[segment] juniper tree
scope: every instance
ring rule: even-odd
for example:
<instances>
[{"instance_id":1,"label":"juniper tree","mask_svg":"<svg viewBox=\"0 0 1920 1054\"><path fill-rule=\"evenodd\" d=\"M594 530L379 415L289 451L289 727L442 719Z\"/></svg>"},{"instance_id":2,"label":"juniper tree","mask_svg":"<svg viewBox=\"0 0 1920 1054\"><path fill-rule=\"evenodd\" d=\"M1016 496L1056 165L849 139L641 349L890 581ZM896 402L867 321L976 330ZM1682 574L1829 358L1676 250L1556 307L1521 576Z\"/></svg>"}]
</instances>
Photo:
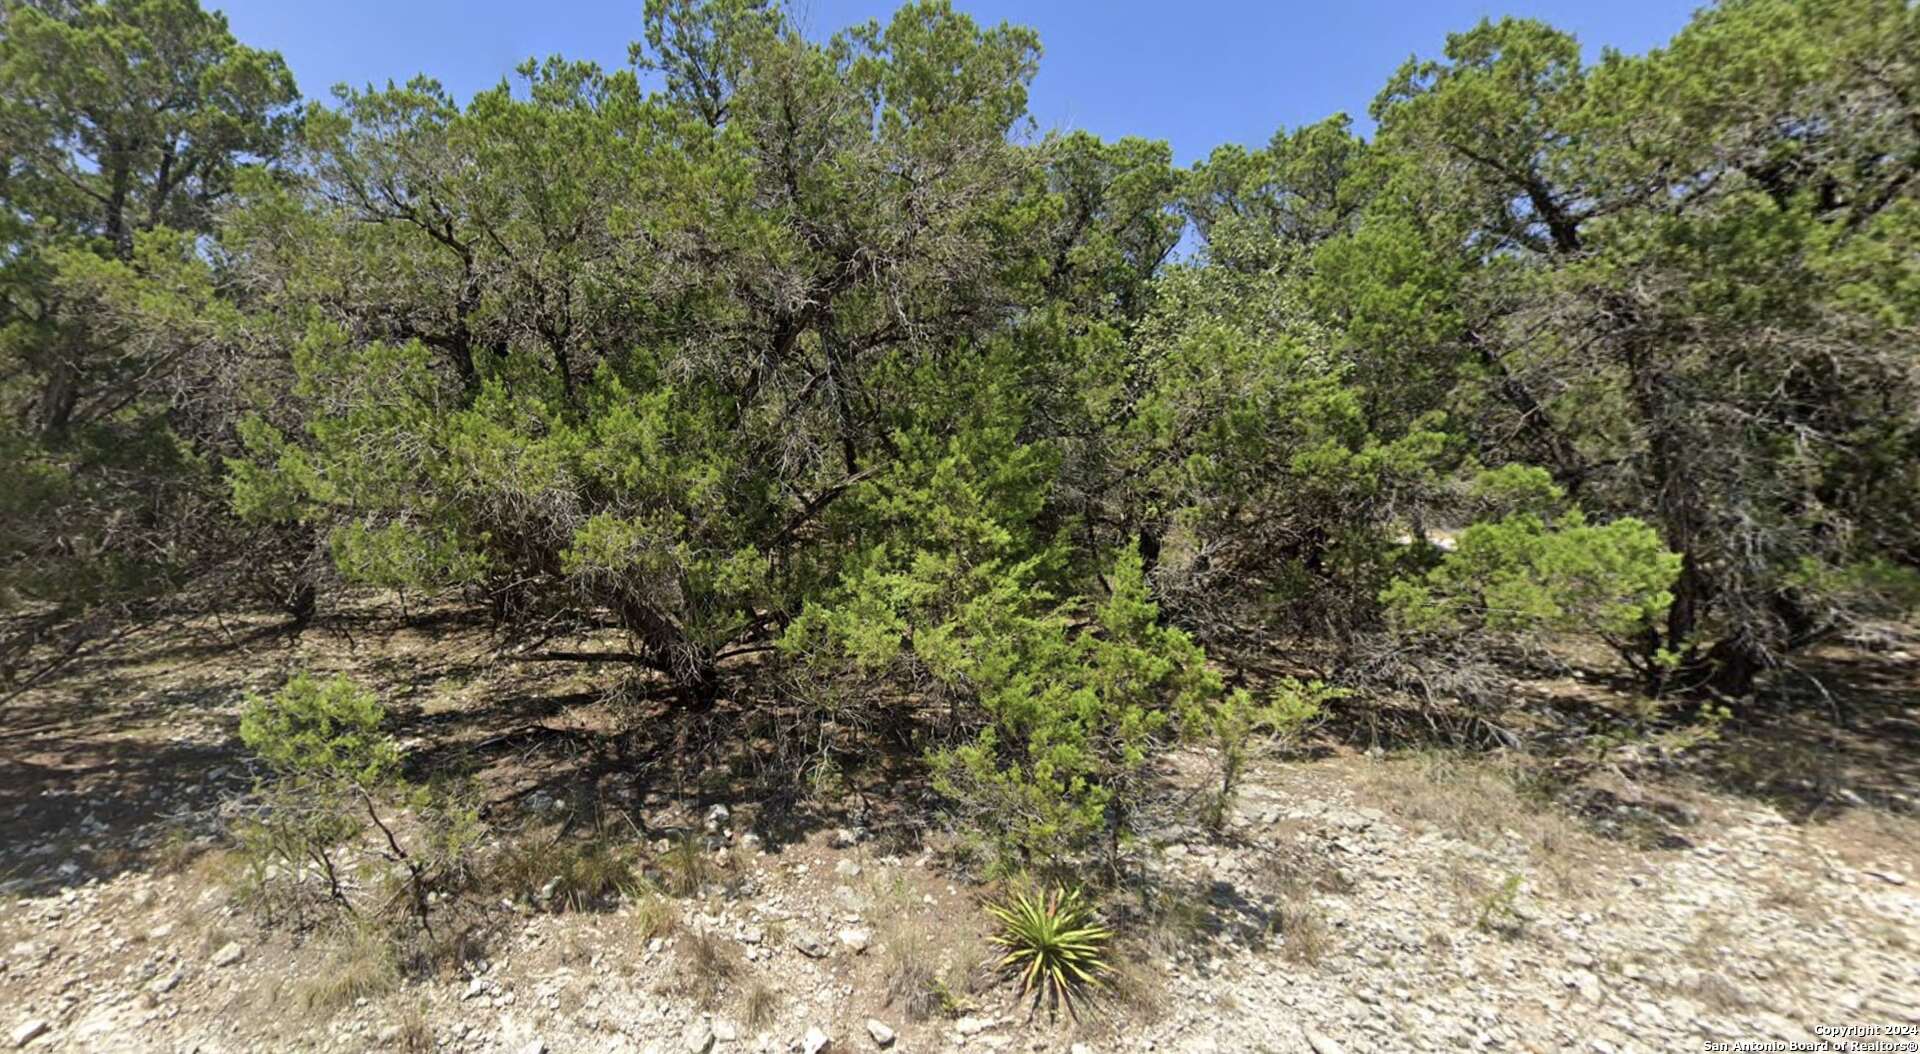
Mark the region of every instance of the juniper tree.
<instances>
[{"instance_id":1,"label":"juniper tree","mask_svg":"<svg viewBox=\"0 0 1920 1054\"><path fill-rule=\"evenodd\" d=\"M209 458L223 427L194 347L128 324L137 270L204 236L244 171L275 162L291 130L294 84L280 56L237 43L220 14L203 11L195 0L91 0L55 3L11 0L0 7L0 239L0 482L0 603L26 605L51 622L91 608L132 600L181 583L181 575L208 557L201 517L221 517L217 464Z\"/></svg>"},{"instance_id":2,"label":"juniper tree","mask_svg":"<svg viewBox=\"0 0 1920 1054\"><path fill-rule=\"evenodd\" d=\"M1911 5L1737 0L1706 10L1665 49L1640 58L1611 53L1589 68L1570 37L1535 23L1505 20L1450 37L1444 61L1408 63L1376 103L1382 152L1403 159L1375 213L1434 290L1419 301L1360 277L1344 297L1353 318L1402 334L1421 327L1487 455L1540 463L1584 506L1604 516L1643 515L1683 558L1670 609L1640 636L1639 657L1653 685L1704 686L1738 696L1795 649L1899 601L1913 564L1914 377L1902 351L1915 337L1910 292L1916 216L1915 62L1920 16ZM1402 353L1372 341L1355 349L1365 356Z\"/></svg>"}]
</instances>

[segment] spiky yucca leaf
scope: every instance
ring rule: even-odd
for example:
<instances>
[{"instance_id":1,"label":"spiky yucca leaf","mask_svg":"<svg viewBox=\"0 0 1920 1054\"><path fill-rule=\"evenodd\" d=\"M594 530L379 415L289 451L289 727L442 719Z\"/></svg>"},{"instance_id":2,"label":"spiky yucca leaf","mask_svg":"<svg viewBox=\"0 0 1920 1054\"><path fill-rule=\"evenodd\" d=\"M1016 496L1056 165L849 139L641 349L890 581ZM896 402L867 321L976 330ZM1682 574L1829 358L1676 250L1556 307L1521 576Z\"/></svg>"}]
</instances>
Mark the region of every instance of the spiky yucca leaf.
<instances>
[{"instance_id":1,"label":"spiky yucca leaf","mask_svg":"<svg viewBox=\"0 0 1920 1054\"><path fill-rule=\"evenodd\" d=\"M1112 932L1093 921L1091 908L1084 902L1079 889L1068 891L1056 888L1051 895L1041 898L1022 892L986 909L999 924L999 931L989 939L1008 950L999 965L1021 976L1022 994L1034 993L1037 1000L1047 993L1072 1011L1074 994L1081 990L1101 987L1100 975L1108 968L1102 952Z\"/></svg>"}]
</instances>

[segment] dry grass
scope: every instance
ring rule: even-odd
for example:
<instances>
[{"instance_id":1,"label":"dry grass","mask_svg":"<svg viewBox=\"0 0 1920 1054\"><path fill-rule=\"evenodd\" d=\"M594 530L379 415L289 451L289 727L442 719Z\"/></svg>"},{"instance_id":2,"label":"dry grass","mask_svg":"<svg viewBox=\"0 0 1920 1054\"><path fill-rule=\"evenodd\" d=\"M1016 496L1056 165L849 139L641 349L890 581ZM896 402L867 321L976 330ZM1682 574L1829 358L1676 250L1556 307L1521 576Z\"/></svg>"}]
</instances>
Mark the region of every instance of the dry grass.
<instances>
[{"instance_id":1,"label":"dry grass","mask_svg":"<svg viewBox=\"0 0 1920 1054\"><path fill-rule=\"evenodd\" d=\"M1812 829L1812 834L1822 846L1829 849L1851 866L1867 870L1900 872L1910 876L1920 874L1920 815L1897 814L1874 808L1852 808Z\"/></svg>"},{"instance_id":2,"label":"dry grass","mask_svg":"<svg viewBox=\"0 0 1920 1054\"><path fill-rule=\"evenodd\" d=\"M184 873L205 852L205 845L198 840L191 829L181 826L170 825L164 834L151 850L154 870L159 875L174 875Z\"/></svg>"},{"instance_id":3,"label":"dry grass","mask_svg":"<svg viewBox=\"0 0 1920 1054\"><path fill-rule=\"evenodd\" d=\"M1756 1004L1728 978L1718 971L1702 971L1695 980L1685 987L1685 993L1715 1013L1729 1015L1750 1009Z\"/></svg>"},{"instance_id":4,"label":"dry grass","mask_svg":"<svg viewBox=\"0 0 1920 1054\"><path fill-rule=\"evenodd\" d=\"M1115 947L1106 981L1108 986L1104 998L1126 1008L1130 1013L1106 1015L1115 1033L1127 1025L1154 1021L1164 1016L1170 1007L1171 999L1164 961L1135 946L1120 945ZM1091 1005L1098 1007L1102 1000L1097 998Z\"/></svg>"},{"instance_id":5,"label":"dry grass","mask_svg":"<svg viewBox=\"0 0 1920 1054\"><path fill-rule=\"evenodd\" d=\"M1354 883L1324 851L1316 850L1310 842L1284 830L1278 833L1278 845L1260 888L1276 905L1265 922L1265 937L1278 943L1283 959L1299 965L1318 965L1337 943L1317 900L1320 894L1346 895L1354 892Z\"/></svg>"},{"instance_id":6,"label":"dry grass","mask_svg":"<svg viewBox=\"0 0 1920 1054\"><path fill-rule=\"evenodd\" d=\"M732 981L740 974L742 961L733 942L706 931L684 933L677 946L679 970L672 987L678 993L694 1000L705 1009L716 1005Z\"/></svg>"},{"instance_id":7,"label":"dry grass","mask_svg":"<svg viewBox=\"0 0 1920 1054\"><path fill-rule=\"evenodd\" d=\"M1596 891L1594 860L1596 841L1565 816L1553 811L1540 811L1529 816L1526 830L1530 836L1529 855L1537 871L1545 876L1557 894L1572 899L1591 897Z\"/></svg>"},{"instance_id":8,"label":"dry grass","mask_svg":"<svg viewBox=\"0 0 1920 1054\"><path fill-rule=\"evenodd\" d=\"M756 982L749 990L743 1001L742 1014L749 1028L763 1031L773 1024L780 1008L781 1001L778 991L763 982Z\"/></svg>"},{"instance_id":9,"label":"dry grass","mask_svg":"<svg viewBox=\"0 0 1920 1054\"><path fill-rule=\"evenodd\" d=\"M1357 786L1378 806L1417 828L1445 833L1472 844L1492 848L1516 838L1526 847L1531 864L1555 894L1570 898L1590 897L1596 890L1596 864L1607 856L1606 845L1544 797L1526 764L1500 756L1477 758L1442 752L1426 752L1370 765L1363 769Z\"/></svg>"},{"instance_id":10,"label":"dry grass","mask_svg":"<svg viewBox=\"0 0 1920 1054\"><path fill-rule=\"evenodd\" d=\"M417 1003L412 1005L398 1023L400 1034L396 1042L397 1048L405 1054L431 1054L435 1047L434 1034L425 1004Z\"/></svg>"},{"instance_id":11,"label":"dry grass","mask_svg":"<svg viewBox=\"0 0 1920 1054\"><path fill-rule=\"evenodd\" d=\"M1143 930L1147 950L1155 959L1173 961L1192 953L1207 937L1214 924L1212 914L1202 899L1178 891L1162 890L1154 899Z\"/></svg>"},{"instance_id":12,"label":"dry grass","mask_svg":"<svg viewBox=\"0 0 1920 1054\"><path fill-rule=\"evenodd\" d=\"M897 1007L914 1021L959 1013L972 1005L968 997L979 989L982 965L990 959L987 947L977 933L956 924L954 920L937 918L916 902L907 886L898 884L870 887L874 898L878 949L886 995L886 1006Z\"/></svg>"},{"instance_id":13,"label":"dry grass","mask_svg":"<svg viewBox=\"0 0 1920 1054\"><path fill-rule=\"evenodd\" d=\"M464 974L466 965L486 956L487 932L484 926L472 924L461 925L452 920L441 920L432 933L415 930L410 935L406 967L410 973L433 975L444 981L449 981Z\"/></svg>"},{"instance_id":14,"label":"dry grass","mask_svg":"<svg viewBox=\"0 0 1920 1054\"><path fill-rule=\"evenodd\" d=\"M238 852L223 848L197 848L179 858L182 862L179 871L183 888L196 897L211 888L230 888L242 878L248 867Z\"/></svg>"},{"instance_id":15,"label":"dry grass","mask_svg":"<svg viewBox=\"0 0 1920 1054\"><path fill-rule=\"evenodd\" d=\"M372 925L344 927L330 941L321 964L293 984L292 995L297 1006L306 1011L332 1011L363 998L371 998L396 988L401 979L399 957L389 934Z\"/></svg>"},{"instance_id":16,"label":"dry grass","mask_svg":"<svg viewBox=\"0 0 1920 1054\"><path fill-rule=\"evenodd\" d=\"M677 928L679 919L677 910L673 903L658 894L647 892L639 895L634 901L631 916L631 934L636 941L643 944L653 939L670 936Z\"/></svg>"},{"instance_id":17,"label":"dry grass","mask_svg":"<svg viewBox=\"0 0 1920 1054\"><path fill-rule=\"evenodd\" d=\"M930 939L923 934L908 936L903 933L904 927L895 926L883 943L883 976L886 994L886 1005L899 1007L911 1020L925 1020L940 1010L939 978Z\"/></svg>"},{"instance_id":18,"label":"dry grass","mask_svg":"<svg viewBox=\"0 0 1920 1054\"><path fill-rule=\"evenodd\" d=\"M508 846L495 861L491 880L505 894L558 911L594 910L638 891L642 882L632 863L631 850L602 836L567 842L555 842L527 837Z\"/></svg>"},{"instance_id":19,"label":"dry grass","mask_svg":"<svg viewBox=\"0 0 1920 1054\"><path fill-rule=\"evenodd\" d=\"M1290 963L1308 966L1318 965L1332 948L1333 938L1320 910L1309 897L1301 896L1288 899L1282 903L1273 920L1273 930L1281 943L1281 954Z\"/></svg>"},{"instance_id":20,"label":"dry grass","mask_svg":"<svg viewBox=\"0 0 1920 1054\"><path fill-rule=\"evenodd\" d=\"M1497 760L1472 758L1436 751L1391 759L1362 768L1359 785L1379 806L1407 823L1446 833L1476 844L1496 844L1538 810L1536 804L1525 799L1516 788L1510 766Z\"/></svg>"},{"instance_id":21,"label":"dry grass","mask_svg":"<svg viewBox=\"0 0 1920 1054\"><path fill-rule=\"evenodd\" d=\"M1723 963L1725 949L1733 945L1736 939L1736 930L1732 922L1725 915L1708 915L1681 949L1681 960L1703 971L1715 969Z\"/></svg>"},{"instance_id":22,"label":"dry grass","mask_svg":"<svg viewBox=\"0 0 1920 1054\"><path fill-rule=\"evenodd\" d=\"M683 897L697 895L712 879L713 866L696 837L692 835L683 835L674 841L668 850L657 857L655 862L661 873L663 886L673 895Z\"/></svg>"}]
</instances>

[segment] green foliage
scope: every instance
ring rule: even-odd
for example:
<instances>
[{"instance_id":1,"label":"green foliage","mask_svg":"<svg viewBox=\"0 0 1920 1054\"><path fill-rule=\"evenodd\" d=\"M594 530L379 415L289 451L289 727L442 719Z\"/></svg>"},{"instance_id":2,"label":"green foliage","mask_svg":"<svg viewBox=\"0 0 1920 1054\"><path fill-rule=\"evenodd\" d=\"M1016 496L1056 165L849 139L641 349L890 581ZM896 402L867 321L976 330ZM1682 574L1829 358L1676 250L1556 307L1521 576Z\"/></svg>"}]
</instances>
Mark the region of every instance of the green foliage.
<instances>
[{"instance_id":1,"label":"green foliage","mask_svg":"<svg viewBox=\"0 0 1920 1054\"><path fill-rule=\"evenodd\" d=\"M294 83L278 55L239 45L221 15L201 10L196 0L88 0L54 4L9 0L0 4L0 137L6 156L0 192L0 446L6 466L0 476L0 606L23 606L56 620L89 611L116 610L176 587L238 549L218 506L217 458L234 405L229 388L237 374L219 353L232 311L194 247L245 170L274 164L293 128Z\"/></svg>"},{"instance_id":2,"label":"green foliage","mask_svg":"<svg viewBox=\"0 0 1920 1054\"><path fill-rule=\"evenodd\" d=\"M302 142L311 181L254 188L233 228L233 249L277 276L271 314L303 322L289 428L264 421L247 426L248 456L232 464L235 502L247 515L323 524L339 569L373 585L480 590L516 625L539 624L584 604L607 609L628 633L636 659L670 677L693 704L712 702L725 653L762 646L839 576L865 526L839 511L857 486L902 455L895 436L914 421L939 433L997 378L969 368L1018 314L1010 289L1033 258L1006 217L1034 164L1006 136L1022 119L1037 46L1028 30L981 26L942 3L920 4L817 44L804 39L783 11L759 3L650 3L638 59L666 74L666 92L647 95L635 75L555 60L521 68L524 92L503 85L460 108L433 82L341 95L337 107L310 112Z\"/></svg>"},{"instance_id":3,"label":"green foliage","mask_svg":"<svg viewBox=\"0 0 1920 1054\"><path fill-rule=\"evenodd\" d=\"M362 786L375 786L392 779L398 773L399 751L396 741L379 729L386 711L372 692L360 688L342 674L323 681L301 671L273 696L249 695L243 711L239 730L242 741L284 776L341 779Z\"/></svg>"},{"instance_id":4,"label":"green foliage","mask_svg":"<svg viewBox=\"0 0 1920 1054\"><path fill-rule=\"evenodd\" d=\"M1646 628L1646 653L1673 657L1649 681L1744 695L1782 656L1880 608L1877 598L1854 589L1782 588L1808 560L1833 570L1885 557L1912 566L1913 380L1883 350L1912 338L1911 317L1886 295L1911 283L1911 269L1887 250L1911 242L1915 130L1899 82L1910 75L1920 24L1911 4L1734 0L1704 9L1666 48L1641 57L1613 53L1586 67L1572 37L1534 22L1506 19L1450 36L1442 60L1408 62L1375 103L1384 192L1370 202L1351 249L1327 248L1344 266L1322 297L1328 310L1351 317L1356 357L1400 364L1396 344L1424 349L1434 398L1450 402L1487 460L1538 464L1596 520L1642 519L1683 559L1664 617ZM1345 264L1400 260L1379 284Z\"/></svg>"},{"instance_id":5,"label":"green foliage","mask_svg":"<svg viewBox=\"0 0 1920 1054\"><path fill-rule=\"evenodd\" d=\"M1395 71L1374 103L1371 139L1341 114L1177 170L1166 143L1034 132L1026 104L1041 48L1031 29L982 24L936 0L822 38L765 0L648 0L627 69L549 58L463 103L430 78L350 90L304 108L279 57L244 46L193 0L0 1L0 601L26 629L0 646L0 675L48 641L65 646L156 593L192 586L223 600L256 575L305 619L323 562L361 586L454 593L487 606L508 645L598 633L692 707L804 708L828 748L809 752L817 789L841 786L858 737L885 727L922 751L957 820L992 843L999 867L1069 866L1103 851L1111 865L1157 808L1155 759L1180 741L1210 744L1223 770L1206 818L1222 822L1248 761L1348 694L1385 686L1500 706L1499 661L1572 634L1604 636L1661 693L1750 694L1795 651L1874 619L1910 616L1920 595L1920 198L1920 126L1912 118L1920 10L1906 0L1725 0L1702 10L1664 49L1587 61L1573 36L1529 19L1483 21ZM456 881L474 823L455 795L403 783L374 698L305 676L249 706L241 734L274 770L257 832L288 873L323 869L329 897L349 899L334 847L376 839L413 900ZM1281 651L1327 678L1259 696L1225 690L1220 667L1257 674ZM583 889L619 869L583 859Z\"/></svg>"},{"instance_id":6,"label":"green foliage","mask_svg":"<svg viewBox=\"0 0 1920 1054\"><path fill-rule=\"evenodd\" d=\"M1396 631L1413 636L1486 632L1500 635L1535 636L1592 631L1622 641L1647 628L1672 602L1671 586L1680 568L1680 556L1667 550L1650 527L1632 518L1591 526L1576 511L1551 524L1536 514L1518 513L1493 522L1473 524L1460 534L1456 548L1423 576L1398 579L1381 594Z\"/></svg>"},{"instance_id":7,"label":"green foliage","mask_svg":"<svg viewBox=\"0 0 1920 1054\"><path fill-rule=\"evenodd\" d=\"M473 884L473 860L484 834L476 806L453 784L418 786L402 778L398 744L379 728L386 714L377 697L342 676L322 681L302 671L273 696L251 695L241 718L241 739L269 765L269 775L259 781L238 833L246 868L242 889L270 922L283 918L304 927L323 903L345 912L359 924L371 924L392 913L431 933L431 914Z\"/></svg>"},{"instance_id":8,"label":"green foliage","mask_svg":"<svg viewBox=\"0 0 1920 1054\"><path fill-rule=\"evenodd\" d=\"M1020 977L1023 995L1031 993L1037 1002L1044 997L1071 1010L1077 998L1103 985L1102 976L1109 970L1105 948L1113 932L1097 923L1079 888L1068 891L1058 888L1044 896L1018 891L1002 902L988 905L987 910L998 926L990 941L1008 950L999 965Z\"/></svg>"},{"instance_id":9,"label":"green foliage","mask_svg":"<svg viewBox=\"0 0 1920 1054\"><path fill-rule=\"evenodd\" d=\"M350 907L347 892L351 877L339 848L362 833L372 812L372 791L387 789L397 777L399 748L379 727L386 714L376 697L342 676L323 681L301 671L273 696L249 695L239 727L242 741L266 761L272 773L257 786L259 809L239 826L239 840L247 866L245 891L270 922L282 915L303 926L315 906L316 889L336 904Z\"/></svg>"},{"instance_id":10,"label":"green foliage","mask_svg":"<svg viewBox=\"0 0 1920 1054\"><path fill-rule=\"evenodd\" d=\"M1100 844L1116 849L1152 800L1152 765L1159 750L1174 740L1181 722L1194 720L1222 694L1219 676L1206 668L1204 652L1182 631L1159 624L1156 606L1149 600L1138 550L1123 550L1107 582L1110 593L1087 625L1075 626L1057 611L1034 611L1033 589L1012 573L963 606L956 621L936 628L929 673L952 688L967 690L983 721L971 738L931 754L936 784L973 827L989 834L1004 863L1065 859Z\"/></svg>"},{"instance_id":11,"label":"green foliage","mask_svg":"<svg viewBox=\"0 0 1920 1054\"><path fill-rule=\"evenodd\" d=\"M1499 885L1484 895L1478 902L1474 928L1482 932L1498 932L1510 935L1517 933L1524 919L1517 908L1518 896L1524 881L1523 876L1517 873L1508 875Z\"/></svg>"},{"instance_id":12,"label":"green foliage","mask_svg":"<svg viewBox=\"0 0 1920 1054\"><path fill-rule=\"evenodd\" d=\"M1190 725L1197 726L1202 741L1216 753L1219 786L1206 807L1204 819L1210 827L1221 828L1235 800L1248 763L1262 753L1294 746L1306 728L1323 714L1328 704L1355 695L1352 690L1330 686L1320 681L1304 681L1288 677L1276 684L1262 702L1243 689L1225 695L1218 704L1200 713Z\"/></svg>"}]
</instances>

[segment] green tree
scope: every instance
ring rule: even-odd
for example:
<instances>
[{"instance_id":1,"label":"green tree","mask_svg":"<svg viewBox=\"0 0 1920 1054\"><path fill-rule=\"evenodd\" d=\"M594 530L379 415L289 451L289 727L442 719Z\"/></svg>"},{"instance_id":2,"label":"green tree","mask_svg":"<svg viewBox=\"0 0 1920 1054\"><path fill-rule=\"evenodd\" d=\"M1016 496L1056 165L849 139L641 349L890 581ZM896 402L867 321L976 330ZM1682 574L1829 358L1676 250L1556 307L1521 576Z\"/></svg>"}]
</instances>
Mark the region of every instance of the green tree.
<instances>
[{"instance_id":1,"label":"green tree","mask_svg":"<svg viewBox=\"0 0 1920 1054\"><path fill-rule=\"evenodd\" d=\"M636 75L556 60L523 66L524 94L500 85L460 109L432 82L341 95L338 108L310 113L305 144L310 183L261 191L235 223L235 250L268 274L276 314L307 323L298 365L299 430L251 425L252 458L234 465L236 498L247 512L327 524L339 567L362 582L478 589L514 624L608 618L632 640L626 657L666 674L695 701L712 701L726 655L763 646L838 571L862 529L832 511L901 453L898 432L956 392L923 388L975 376L967 362L1016 317L1011 275L1028 257L1007 217L1033 162L1008 137L1021 123L1038 47L1028 31L985 27L930 2L813 44L781 16L744 5L653 4L641 62L668 71L667 91L646 95ZM731 72L700 80L719 55Z\"/></svg>"},{"instance_id":2,"label":"green tree","mask_svg":"<svg viewBox=\"0 0 1920 1054\"><path fill-rule=\"evenodd\" d=\"M5 451L0 509L0 600L38 608L48 625L87 607L149 594L202 555L188 521L207 512L215 476L205 454L223 418L206 400L207 358L193 340L171 340L129 322L139 272L190 255L191 237L203 234L245 170L275 161L292 126L293 80L278 56L239 45L221 15L202 11L194 0L102 0L0 3L0 190L6 251L0 259L0 444Z\"/></svg>"},{"instance_id":3,"label":"green tree","mask_svg":"<svg viewBox=\"0 0 1920 1054\"><path fill-rule=\"evenodd\" d=\"M1888 350L1912 343L1912 311L1893 306L1909 283L1915 209L1914 45L1920 21L1911 5L1737 0L1706 10L1665 49L1640 58L1612 54L1584 67L1572 38L1535 23L1507 20L1450 37L1444 61L1408 63L1375 105L1391 176L1369 217L1411 261L1431 295L1410 299L1372 282L1328 297L1352 319L1356 355L1397 362L1396 344L1425 327L1435 378L1489 460L1540 463L1582 506L1605 517L1642 516L1682 558L1672 604L1639 643L1653 685L1744 694L1797 648L1899 602L1898 576L1865 568L1913 565L1914 378Z\"/></svg>"}]
</instances>

